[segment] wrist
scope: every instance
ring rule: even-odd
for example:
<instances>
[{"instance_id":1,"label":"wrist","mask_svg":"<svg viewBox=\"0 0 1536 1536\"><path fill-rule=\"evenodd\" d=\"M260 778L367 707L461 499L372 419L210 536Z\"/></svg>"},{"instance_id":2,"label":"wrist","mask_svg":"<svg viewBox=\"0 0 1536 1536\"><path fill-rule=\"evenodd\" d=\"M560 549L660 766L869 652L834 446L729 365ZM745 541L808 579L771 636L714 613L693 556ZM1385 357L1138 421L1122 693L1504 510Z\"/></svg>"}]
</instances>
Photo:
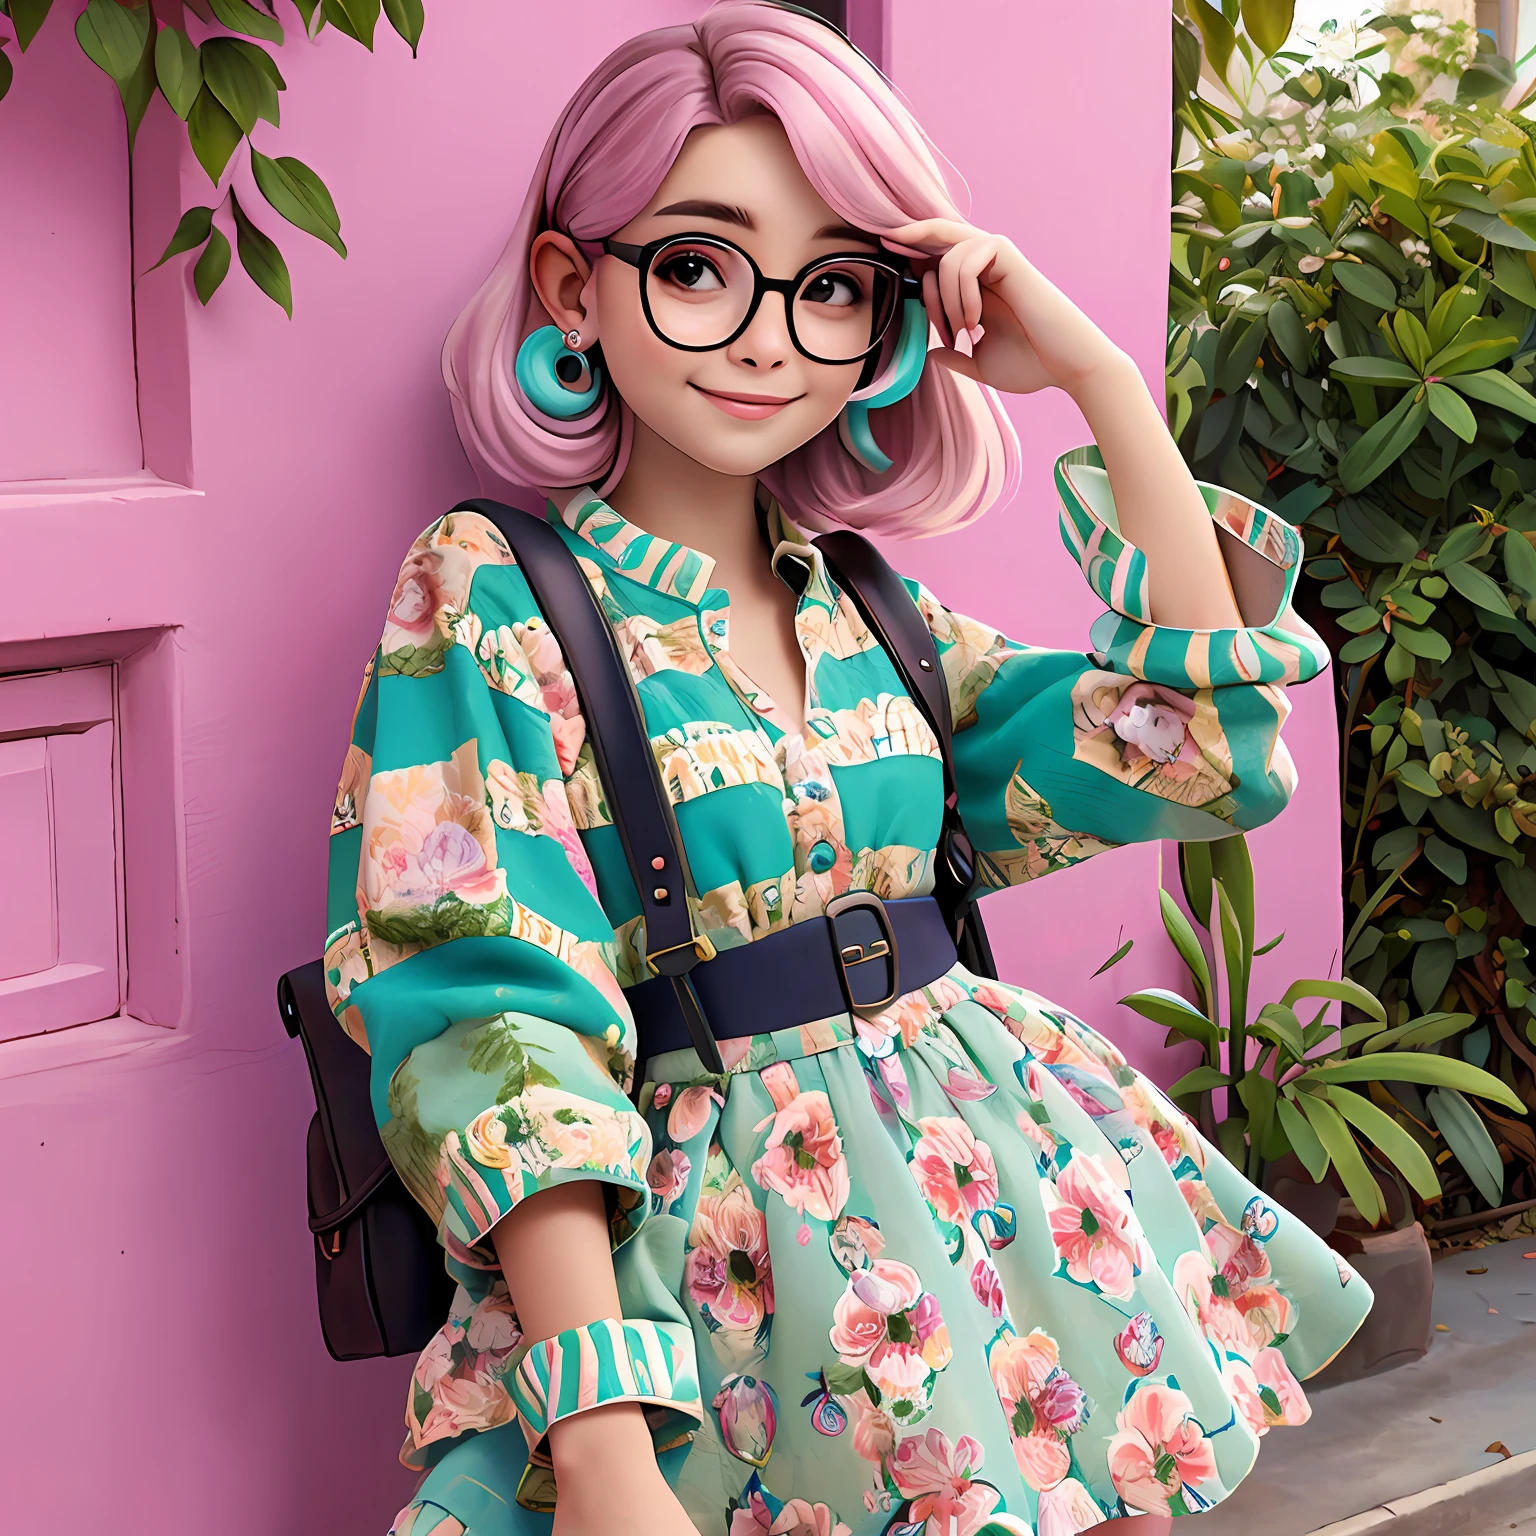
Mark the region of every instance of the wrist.
<instances>
[{"instance_id":1,"label":"wrist","mask_svg":"<svg viewBox=\"0 0 1536 1536\"><path fill-rule=\"evenodd\" d=\"M656 1471L655 1449L641 1403L630 1401L615 1401L579 1412L553 1422L547 1431L550 1459L558 1480L564 1472L577 1477L600 1466L619 1479Z\"/></svg>"},{"instance_id":2,"label":"wrist","mask_svg":"<svg viewBox=\"0 0 1536 1536\"><path fill-rule=\"evenodd\" d=\"M1064 381L1062 386L1087 417L1100 402L1107 398L1124 399L1126 391L1133 390L1140 395L1148 393L1135 359L1104 337L1103 347L1071 378Z\"/></svg>"}]
</instances>

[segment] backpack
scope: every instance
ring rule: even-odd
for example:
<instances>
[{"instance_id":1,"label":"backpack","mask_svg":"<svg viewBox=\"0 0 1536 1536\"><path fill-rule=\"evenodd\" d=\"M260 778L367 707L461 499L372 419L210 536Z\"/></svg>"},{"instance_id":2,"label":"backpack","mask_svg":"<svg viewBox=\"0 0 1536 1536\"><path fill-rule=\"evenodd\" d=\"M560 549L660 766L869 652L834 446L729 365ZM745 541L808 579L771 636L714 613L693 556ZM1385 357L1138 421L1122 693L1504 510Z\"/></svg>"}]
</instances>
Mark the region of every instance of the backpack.
<instances>
[{"instance_id":1,"label":"backpack","mask_svg":"<svg viewBox=\"0 0 1536 1536\"><path fill-rule=\"evenodd\" d=\"M306 1138L309 1227L315 1238L318 1305L325 1342L335 1360L415 1353L440 1329L455 1287L445 1270L432 1222L396 1174L380 1139L370 1099L370 1056L340 1029L328 1003L321 959L286 973L277 984L280 1015L289 1035L302 1040L317 1105ZM686 888L686 861L669 800L662 789L637 697L611 629L570 548L552 525L537 516L488 500L472 498L453 509L484 515L501 531L547 620L559 615L558 637L580 699L601 781L646 913L647 956L654 971L670 977L700 1048L714 1049L688 972L712 958L713 947L693 933L686 899L672 904L638 850L671 848ZM952 771L952 727L948 695L934 641L905 585L866 538L841 529L814 539L839 587L849 595L938 737L942 749L945 801L933 896L961 963L974 974L996 977L992 954L975 903L980 887L973 850L959 823Z\"/></svg>"}]
</instances>

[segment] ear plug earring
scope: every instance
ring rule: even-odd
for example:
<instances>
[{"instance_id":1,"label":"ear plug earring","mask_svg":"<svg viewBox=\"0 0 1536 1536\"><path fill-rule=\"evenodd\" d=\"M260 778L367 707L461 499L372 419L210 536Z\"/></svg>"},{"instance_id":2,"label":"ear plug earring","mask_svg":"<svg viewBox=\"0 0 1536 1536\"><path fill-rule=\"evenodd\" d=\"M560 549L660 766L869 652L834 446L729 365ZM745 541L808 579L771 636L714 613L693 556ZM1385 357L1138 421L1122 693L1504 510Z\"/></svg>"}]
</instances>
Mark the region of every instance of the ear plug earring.
<instances>
[{"instance_id":1,"label":"ear plug earring","mask_svg":"<svg viewBox=\"0 0 1536 1536\"><path fill-rule=\"evenodd\" d=\"M516 381L529 401L541 412L556 419L569 420L585 414L597 404L602 384L601 370L590 365L585 355L576 349L582 340L578 328L562 333L556 325L547 325L532 332L519 347L514 368Z\"/></svg>"}]
</instances>

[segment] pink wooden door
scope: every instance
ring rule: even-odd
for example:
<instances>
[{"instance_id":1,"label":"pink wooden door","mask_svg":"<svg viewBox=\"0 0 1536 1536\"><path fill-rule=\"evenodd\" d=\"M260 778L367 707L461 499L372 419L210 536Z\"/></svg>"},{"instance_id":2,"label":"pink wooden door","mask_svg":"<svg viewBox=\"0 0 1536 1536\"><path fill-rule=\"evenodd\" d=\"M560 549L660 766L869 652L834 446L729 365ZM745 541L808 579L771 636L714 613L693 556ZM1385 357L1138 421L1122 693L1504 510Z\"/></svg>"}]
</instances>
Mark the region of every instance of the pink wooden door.
<instances>
[{"instance_id":1,"label":"pink wooden door","mask_svg":"<svg viewBox=\"0 0 1536 1536\"><path fill-rule=\"evenodd\" d=\"M61 0L0 107L0 293L6 297L0 387L0 1162L0 1317L9 1375L0 1414L8 1530L380 1536L411 1485L395 1461L409 1360L331 1363L316 1322L300 1157L310 1089L272 1004L275 976L319 952L327 818L357 685L403 550L423 525L475 486L455 436L437 359L445 328L500 249L553 118L592 63L626 34L698 15L703 0L588 0L578 8L470 0L431 4L419 60L382 29L374 56L332 32L286 45L283 130L258 129L258 146L314 164L338 198L350 259L276 226L294 276L292 323L236 271L205 311L192 293L185 257L149 274L183 207L208 200L208 182L159 102L138 141L131 244L127 164L115 88L80 55ZM854 0L854 25L883 43L891 74L973 186L977 221L1005 229L1158 377L1166 254L1167 15L1152 5ZM1010 973L1095 1019L1163 1077L1179 1069L1114 1001L1131 969L1087 980L1123 934L1140 936L1138 982L1176 981L1156 933L1156 850L1144 848L995 899L993 926ZM1055 535L1048 463L1084 431L1063 400L1015 403L1028 454L1027 492L980 528L898 556L942 595L1030 640L1083 646L1095 605L1072 574ZM1329 868L1287 877L1280 847L1333 846L1331 713L1323 684L1300 694L1291 737L1305 788L1279 829L1258 838L1269 906L1309 896L1282 954L1293 975L1326 970L1337 929ZM1018 575L1039 565L1052 579L1026 588Z\"/></svg>"}]
</instances>

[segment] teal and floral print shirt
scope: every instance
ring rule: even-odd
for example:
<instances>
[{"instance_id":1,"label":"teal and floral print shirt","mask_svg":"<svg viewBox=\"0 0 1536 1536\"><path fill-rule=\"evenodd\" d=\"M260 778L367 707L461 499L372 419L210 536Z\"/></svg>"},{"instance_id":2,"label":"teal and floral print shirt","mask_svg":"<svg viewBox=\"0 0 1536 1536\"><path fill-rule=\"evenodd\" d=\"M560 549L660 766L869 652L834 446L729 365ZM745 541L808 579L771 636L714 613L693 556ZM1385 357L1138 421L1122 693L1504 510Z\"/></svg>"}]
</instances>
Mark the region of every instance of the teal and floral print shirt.
<instances>
[{"instance_id":1,"label":"teal and floral print shirt","mask_svg":"<svg viewBox=\"0 0 1536 1536\"><path fill-rule=\"evenodd\" d=\"M1305 1416L1296 1376L1320 1368L1363 1317L1370 1295L1300 1224L1275 1211L1099 1033L1024 989L954 971L870 1020L844 1015L722 1044L726 1073L708 1076L691 1050L640 1063L623 988L646 978L640 909L558 640L494 525L478 514L452 513L429 526L407 554L361 694L333 817L327 973L337 1019L371 1055L375 1112L392 1162L435 1220L459 1292L452 1316L418 1361L407 1410L406 1462L429 1467L475 1434L519 1426L518 1503L548 1509L556 1496L544 1435L556 1417L619 1398L644 1403L665 1466L704 1536L790 1530L845 1531L924 1530L923 1488L949 1487L961 1536L1007 1514L1054 1536L1120 1511L1207 1508L1241 1477L1265 1428ZM1202 486L1246 627L1185 632L1150 621L1144 556L1118 532L1108 480L1093 448L1057 463L1062 539L1107 607L1086 653L1039 649L948 609L918 583L906 583L937 644L952 702L958 810L992 886L1027 882L1128 841L1216 839L1275 817L1295 786L1284 744L1285 686L1321 671L1327 652L1288 606L1302 548L1290 524L1232 493ZM695 924L722 950L817 915L847 889L893 899L930 892L943 798L939 745L894 668L801 530L770 503L771 558L799 591L795 623L807 672L804 733L746 676L729 651L730 606L705 554L645 534L585 487L546 513L574 551L627 658L692 869ZM520 1199L570 1178L605 1183L624 1315L544 1341L523 1338L487 1233Z\"/></svg>"}]
</instances>

